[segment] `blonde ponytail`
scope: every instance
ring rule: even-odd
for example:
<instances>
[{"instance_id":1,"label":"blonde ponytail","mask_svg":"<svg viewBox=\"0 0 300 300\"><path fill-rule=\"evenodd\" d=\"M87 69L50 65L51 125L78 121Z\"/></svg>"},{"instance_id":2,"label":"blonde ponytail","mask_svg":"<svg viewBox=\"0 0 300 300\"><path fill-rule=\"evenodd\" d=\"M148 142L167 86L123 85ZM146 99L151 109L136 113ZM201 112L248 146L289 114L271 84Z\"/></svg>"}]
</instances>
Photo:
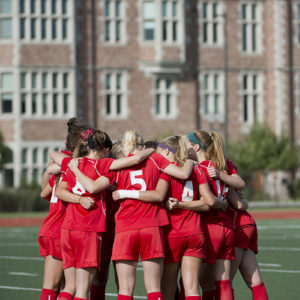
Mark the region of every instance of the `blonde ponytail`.
<instances>
[{"instance_id":1,"label":"blonde ponytail","mask_svg":"<svg viewBox=\"0 0 300 300\"><path fill-rule=\"evenodd\" d=\"M174 159L177 164L181 167L182 167L187 159L188 155L187 148L186 148L184 140L182 136L171 136L166 138L161 142L164 144L176 150L176 151L174 154Z\"/></svg>"},{"instance_id":2,"label":"blonde ponytail","mask_svg":"<svg viewBox=\"0 0 300 300\"><path fill-rule=\"evenodd\" d=\"M131 153L132 153L138 148L144 145L144 142L142 137L134 130L129 130L125 132L123 140L123 151L125 156L126 156Z\"/></svg>"}]
</instances>

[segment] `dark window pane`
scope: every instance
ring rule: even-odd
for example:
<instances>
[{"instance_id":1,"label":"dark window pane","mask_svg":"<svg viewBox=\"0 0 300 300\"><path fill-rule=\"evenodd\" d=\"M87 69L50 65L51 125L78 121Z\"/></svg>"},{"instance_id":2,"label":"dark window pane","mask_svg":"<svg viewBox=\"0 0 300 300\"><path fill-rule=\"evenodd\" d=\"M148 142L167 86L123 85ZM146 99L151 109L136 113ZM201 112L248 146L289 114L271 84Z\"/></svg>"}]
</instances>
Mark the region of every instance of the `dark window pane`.
<instances>
[{"instance_id":1,"label":"dark window pane","mask_svg":"<svg viewBox=\"0 0 300 300\"><path fill-rule=\"evenodd\" d=\"M160 95L156 95L155 108L155 112L158 116L160 113Z\"/></svg>"},{"instance_id":2,"label":"dark window pane","mask_svg":"<svg viewBox=\"0 0 300 300\"><path fill-rule=\"evenodd\" d=\"M26 94L22 94L21 97L21 113L24 114L26 113Z\"/></svg>"},{"instance_id":3,"label":"dark window pane","mask_svg":"<svg viewBox=\"0 0 300 300\"><path fill-rule=\"evenodd\" d=\"M68 27L67 29L68 24L68 20L67 19L63 19L62 22L62 37L63 39L67 39L67 35L68 29L67 31Z\"/></svg>"},{"instance_id":4,"label":"dark window pane","mask_svg":"<svg viewBox=\"0 0 300 300\"><path fill-rule=\"evenodd\" d=\"M5 169L4 172L4 181L3 183L5 187L13 187L14 183L14 174L12 169Z\"/></svg>"},{"instance_id":5,"label":"dark window pane","mask_svg":"<svg viewBox=\"0 0 300 300\"><path fill-rule=\"evenodd\" d=\"M58 94L53 94L53 114L56 114L58 111Z\"/></svg>"},{"instance_id":6,"label":"dark window pane","mask_svg":"<svg viewBox=\"0 0 300 300\"><path fill-rule=\"evenodd\" d=\"M13 112L12 101L12 94L2 94L2 113L11 113Z\"/></svg>"},{"instance_id":7,"label":"dark window pane","mask_svg":"<svg viewBox=\"0 0 300 300\"><path fill-rule=\"evenodd\" d=\"M37 94L32 94L32 114L36 114L37 112Z\"/></svg>"},{"instance_id":8,"label":"dark window pane","mask_svg":"<svg viewBox=\"0 0 300 300\"><path fill-rule=\"evenodd\" d=\"M52 21L52 39L56 39L57 37L57 21L58 20L54 19Z\"/></svg>"},{"instance_id":9,"label":"dark window pane","mask_svg":"<svg viewBox=\"0 0 300 300\"><path fill-rule=\"evenodd\" d=\"M36 19L31 19L31 39L35 39L36 37Z\"/></svg>"},{"instance_id":10,"label":"dark window pane","mask_svg":"<svg viewBox=\"0 0 300 300\"><path fill-rule=\"evenodd\" d=\"M245 122L248 121L248 96L246 95L244 95L244 100L243 98L244 103L243 103L244 105L243 106L244 112L243 117L244 115L244 120Z\"/></svg>"},{"instance_id":11,"label":"dark window pane","mask_svg":"<svg viewBox=\"0 0 300 300\"><path fill-rule=\"evenodd\" d=\"M41 18L41 38L44 39L46 38L46 34L47 30L46 25L47 27L46 23L47 25L47 19L43 18L42 20Z\"/></svg>"},{"instance_id":12,"label":"dark window pane","mask_svg":"<svg viewBox=\"0 0 300 300\"><path fill-rule=\"evenodd\" d=\"M111 114L111 95L106 95L106 114L109 115Z\"/></svg>"},{"instance_id":13,"label":"dark window pane","mask_svg":"<svg viewBox=\"0 0 300 300\"><path fill-rule=\"evenodd\" d=\"M47 113L47 99L48 95L47 94L43 94L42 97L42 113L45 114Z\"/></svg>"},{"instance_id":14,"label":"dark window pane","mask_svg":"<svg viewBox=\"0 0 300 300\"><path fill-rule=\"evenodd\" d=\"M117 96L117 101L116 105L117 115L120 115L121 113L121 103L122 97L119 93Z\"/></svg>"},{"instance_id":15,"label":"dark window pane","mask_svg":"<svg viewBox=\"0 0 300 300\"><path fill-rule=\"evenodd\" d=\"M68 113L68 109L69 103L67 102L69 102L68 98L69 100L69 96L68 94L64 94L63 99L63 113L66 114Z\"/></svg>"},{"instance_id":16,"label":"dark window pane","mask_svg":"<svg viewBox=\"0 0 300 300\"><path fill-rule=\"evenodd\" d=\"M25 38L25 18L21 18L20 21L20 38L23 39Z\"/></svg>"}]
</instances>

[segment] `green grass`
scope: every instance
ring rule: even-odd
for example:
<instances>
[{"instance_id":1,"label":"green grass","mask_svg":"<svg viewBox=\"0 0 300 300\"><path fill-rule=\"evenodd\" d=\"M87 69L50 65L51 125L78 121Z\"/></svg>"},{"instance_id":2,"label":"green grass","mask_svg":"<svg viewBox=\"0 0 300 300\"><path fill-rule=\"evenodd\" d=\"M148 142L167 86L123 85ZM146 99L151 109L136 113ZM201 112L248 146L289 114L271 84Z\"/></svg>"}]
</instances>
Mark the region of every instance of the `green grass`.
<instances>
[{"instance_id":1,"label":"green grass","mask_svg":"<svg viewBox=\"0 0 300 300\"><path fill-rule=\"evenodd\" d=\"M0 219L3 218L28 218L41 217L45 217L47 215L48 211L43 211L45 212L10 212L0 213Z\"/></svg>"},{"instance_id":2,"label":"green grass","mask_svg":"<svg viewBox=\"0 0 300 300\"><path fill-rule=\"evenodd\" d=\"M260 251L257 257L261 264L262 275L266 285L269 295L269 299L283 299L287 300L298 299L299 295L300 261L300 220L281 220L273 221L258 221L259 229L259 241ZM26 228L0 228L0 300L15 300L19 299L34 300L38 299L43 279L43 260L39 259L39 254L37 241L38 227L28 227ZM234 281L235 299L242 300L252 299L250 291L238 274ZM146 296L143 281L143 276L142 271L138 271L137 284L135 290L135 296ZM113 277L113 271L111 270L110 276L107 288L107 293L117 293ZM28 276L16 275L21 272L24 273L36 274L36 276ZM34 289L32 290L17 290L16 288ZM108 296L109 299L116 298L115 296ZM4 287L12 287L12 289L8 289Z\"/></svg>"}]
</instances>

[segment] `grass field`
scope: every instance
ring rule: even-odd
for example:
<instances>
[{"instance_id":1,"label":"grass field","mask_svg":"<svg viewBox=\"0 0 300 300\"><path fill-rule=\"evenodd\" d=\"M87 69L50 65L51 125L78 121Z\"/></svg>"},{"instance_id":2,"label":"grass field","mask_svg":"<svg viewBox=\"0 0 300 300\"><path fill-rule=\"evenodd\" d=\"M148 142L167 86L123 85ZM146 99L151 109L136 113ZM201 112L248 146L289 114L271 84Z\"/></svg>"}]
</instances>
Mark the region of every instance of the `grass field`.
<instances>
[{"instance_id":1,"label":"grass field","mask_svg":"<svg viewBox=\"0 0 300 300\"><path fill-rule=\"evenodd\" d=\"M259 228L259 248L258 260L261 266L262 273L269 295L269 299L275 300L280 299L290 300L299 299L300 269L300 219L298 220L279 220L257 221ZM42 284L43 270L43 259L39 257L37 238L39 228L35 227L0 228L0 300L15 300L19 299L32 300L38 299ZM252 299L251 294L239 275L234 280L235 299L242 300ZM138 268L137 283L135 290L135 298L146 298L141 267ZM107 298L111 299L116 297L117 291L113 279L113 272L111 269L109 281L107 288Z\"/></svg>"}]
</instances>

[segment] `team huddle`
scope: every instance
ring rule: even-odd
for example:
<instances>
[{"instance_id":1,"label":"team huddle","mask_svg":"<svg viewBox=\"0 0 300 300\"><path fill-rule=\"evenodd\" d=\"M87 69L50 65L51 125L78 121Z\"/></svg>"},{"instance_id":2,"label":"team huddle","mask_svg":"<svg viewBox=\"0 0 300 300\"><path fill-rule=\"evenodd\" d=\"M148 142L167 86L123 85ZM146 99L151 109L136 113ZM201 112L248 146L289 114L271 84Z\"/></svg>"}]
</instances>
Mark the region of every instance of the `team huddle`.
<instances>
[{"instance_id":1,"label":"team huddle","mask_svg":"<svg viewBox=\"0 0 300 300\"><path fill-rule=\"evenodd\" d=\"M253 217L246 211L248 206L242 191L245 186L234 165L224 154L223 141L217 133L198 130L183 136L170 136L160 142L144 140L136 131L126 131L121 141L113 143L107 133L91 128L76 117L67 122L68 129L64 151L51 153L48 167L43 175L41 196L50 201L49 212L41 227L38 240L41 254L45 259L43 288L39 300L104 299L110 261L113 261L116 275L115 281L118 289L118 300L133 300L137 266L140 257L142 264L148 300L172 300L176 299L199 300L233 300L235 295L231 284L238 269L247 285L251 289L254 300L267 300L268 296L257 264L257 228Z\"/></svg>"}]
</instances>

